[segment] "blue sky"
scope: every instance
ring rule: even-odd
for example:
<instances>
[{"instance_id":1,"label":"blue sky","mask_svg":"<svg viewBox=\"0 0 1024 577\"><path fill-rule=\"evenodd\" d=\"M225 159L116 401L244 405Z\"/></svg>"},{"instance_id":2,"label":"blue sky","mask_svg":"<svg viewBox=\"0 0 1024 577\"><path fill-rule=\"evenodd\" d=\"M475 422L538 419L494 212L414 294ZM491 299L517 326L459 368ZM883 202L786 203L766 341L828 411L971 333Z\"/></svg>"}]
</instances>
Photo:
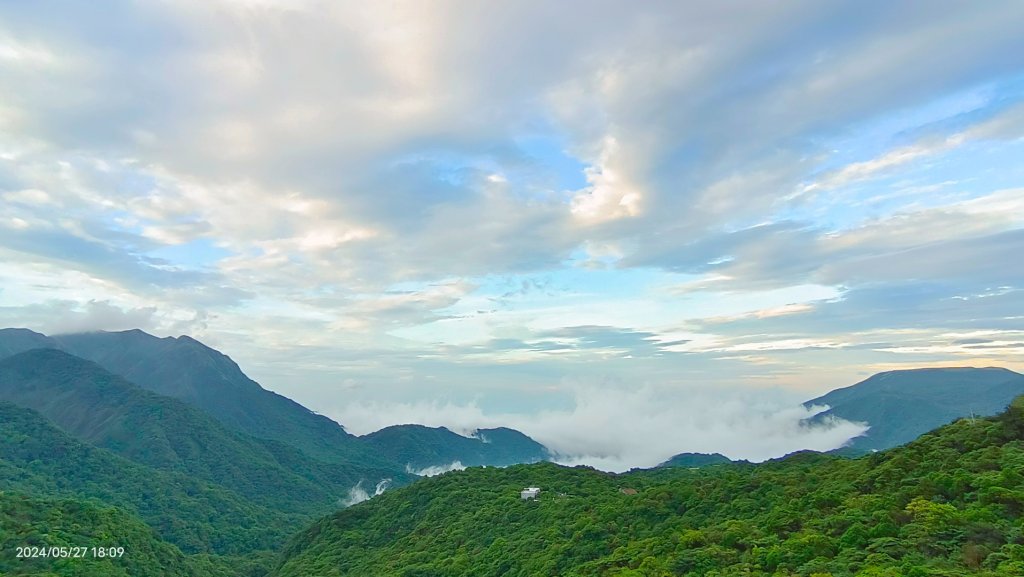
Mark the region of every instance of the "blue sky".
<instances>
[{"instance_id":1,"label":"blue sky","mask_svg":"<svg viewBox=\"0 0 1024 577\"><path fill-rule=\"evenodd\" d=\"M255 379L362 433L401 420L463 428L500 424L516 425L557 448L608 468L651 464L678 451L710 449L756 460L800 448L832 448L861 429L848 423L818 430L801 429L799 402L882 370L926 366L998 366L1024 370L1024 266L1024 36L1024 6L1016 2L852 3L602 4L398 2L375 7L355 2L221 0L213 2L9 3L0 8L0 251L0 324L51 332L140 328L161 335L190 334L228 353Z\"/></svg>"}]
</instances>

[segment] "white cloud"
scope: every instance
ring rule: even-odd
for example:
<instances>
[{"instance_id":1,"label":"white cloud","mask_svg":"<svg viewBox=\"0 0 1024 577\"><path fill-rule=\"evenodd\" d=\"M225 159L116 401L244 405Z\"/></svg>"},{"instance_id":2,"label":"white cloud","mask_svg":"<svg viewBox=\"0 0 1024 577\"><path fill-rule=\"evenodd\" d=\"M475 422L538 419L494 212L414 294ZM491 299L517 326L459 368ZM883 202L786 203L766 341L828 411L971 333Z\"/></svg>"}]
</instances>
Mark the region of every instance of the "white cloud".
<instances>
[{"instance_id":1,"label":"white cloud","mask_svg":"<svg viewBox=\"0 0 1024 577\"><path fill-rule=\"evenodd\" d=\"M897 168L951 151L973 141L995 139L1012 140L1024 137L1024 106L1018 105L1001 111L991 117L976 123L964 130L945 137L928 136L913 144L891 149L872 159L854 162L835 170L830 171L820 178L802 187L798 194L804 194L837 188L883 175Z\"/></svg>"},{"instance_id":2,"label":"white cloud","mask_svg":"<svg viewBox=\"0 0 1024 577\"><path fill-rule=\"evenodd\" d=\"M497 426L509 426L520 430L560 455L559 461L571 464L586 464L606 470L621 471L633 467L651 467L681 452L718 452L735 459L763 460L806 449L823 451L837 448L866 429L862 425L839 421L817 426L806 425L804 421L820 410L803 409L790 395L779 395L776 391L724 390L695 386L665 387L643 386L630 390L609 386L574 384L575 406L571 410L543 411L533 415L484 413L477 405L429 402L411 403L351 403L331 415L353 432L364 433L395 422L416 423L464 431Z\"/></svg>"},{"instance_id":3,"label":"white cloud","mask_svg":"<svg viewBox=\"0 0 1024 577\"><path fill-rule=\"evenodd\" d=\"M641 214L642 195L637 186L625 179L614 165L615 155L619 153L619 144L613 136L605 137L597 164L585 170L590 187L575 193L572 199L571 208L572 214L587 223L596 223L626 217L632 217Z\"/></svg>"},{"instance_id":4,"label":"white cloud","mask_svg":"<svg viewBox=\"0 0 1024 577\"><path fill-rule=\"evenodd\" d=\"M466 469L466 468L460 461L456 460L446 464L426 467L419 469L414 469L407 464L406 467L406 472L420 476L427 477L431 477L454 471L460 471Z\"/></svg>"},{"instance_id":5,"label":"white cloud","mask_svg":"<svg viewBox=\"0 0 1024 577\"><path fill-rule=\"evenodd\" d=\"M53 53L44 46L27 44L18 41L10 37L0 36L0 61L6 61L8 65L20 67L46 68L56 64L58 60Z\"/></svg>"},{"instance_id":6,"label":"white cloud","mask_svg":"<svg viewBox=\"0 0 1024 577\"><path fill-rule=\"evenodd\" d=\"M350 488L347 497L339 499L339 505L343 507L348 507L368 500L374 497L382 494L391 486L392 480L387 478L379 481L374 485L372 493L363 487L363 481L359 481L357 484Z\"/></svg>"},{"instance_id":7,"label":"white cloud","mask_svg":"<svg viewBox=\"0 0 1024 577\"><path fill-rule=\"evenodd\" d=\"M804 186L801 192L806 193L822 189L833 189L870 178L897 167L903 166L926 157L938 154L952 149L964 142L963 134L959 134L937 141L920 143L891 150L878 157L868 160L851 163L829 174L824 178Z\"/></svg>"}]
</instances>

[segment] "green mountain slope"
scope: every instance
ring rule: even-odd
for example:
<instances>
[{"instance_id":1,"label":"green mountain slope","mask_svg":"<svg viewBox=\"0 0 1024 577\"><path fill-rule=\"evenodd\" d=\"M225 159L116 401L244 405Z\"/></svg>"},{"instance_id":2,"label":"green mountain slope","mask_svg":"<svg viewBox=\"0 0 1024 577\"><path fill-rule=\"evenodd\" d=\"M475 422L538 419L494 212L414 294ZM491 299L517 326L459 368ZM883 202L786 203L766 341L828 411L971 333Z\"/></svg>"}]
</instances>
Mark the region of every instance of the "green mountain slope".
<instances>
[{"instance_id":1,"label":"green mountain slope","mask_svg":"<svg viewBox=\"0 0 1024 577\"><path fill-rule=\"evenodd\" d=\"M533 575L682 576L771 575L890 577L1024 575L1024 399L1018 399L1007 412L996 418L957 421L906 446L852 460L808 452L760 465L736 464L698 469L666 468L615 475L547 463L500 468L476 468L419 481L321 520L292 541L275 573L276 577L367 575L386 576ZM543 489L537 500L521 501L518 492L526 485Z\"/></svg>"},{"instance_id":2,"label":"green mountain slope","mask_svg":"<svg viewBox=\"0 0 1024 577\"><path fill-rule=\"evenodd\" d=\"M160 469L181 472L222 486L272 508L291 513L322 514L333 510L353 485L363 480L377 481L397 474L392 470L352 467L317 461L298 450L277 442L258 440L227 429L202 412L180 401L146 391L90 362L54 349L35 349L0 360L0 398L37 411L73 435L93 445L108 449L134 461ZM393 480L406 482L405 476Z\"/></svg>"},{"instance_id":3,"label":"green mountain slope","mask_svg":"<svg viewBox=\"0 0 1024 577\"><path fill-rule=\"evenodd\" d=\"M444 427L435 428L412 424L391 426L361 437L366 442L391 460L405 465L414 470L421 470L430 467L445 467L457 462L464 466L474 466L483 465L500 466L541 461L549 457L548 451L541 445L521 432L506 428L479 429L472 438L457 434Z\"/></svg>"},{"instance_id":4,"label":"green mountain slope","mask_svg":"<svg viewBox=\"0 0 1024 577\"><path fill-rule=\"evenodd\" d=\"M275 511L223 488L181 473L168 473L135 463L105 450L87 445L73 438L35 412L0 401L0 491L15 491L34 496L93 498L134 512L163 537L186 552L207 552L225 554L239 554L277 548L287 536L308 520L308 516Z\"/></svg>"},{"instance_id":5,"label":"green mountain slope","mask_svg":"<svg viewBox=\"0 0 1024 577\"><path fill-rule=\"evenodd\" d=\"M267 390L246 376L229 357L187 336L159 338L138 330L118 332L97 332L56 336L54 340L67 352L94 362L111 372L150 391L184 401L208 413L224 425L255 437L280 441L299 448L320 459L350 464L357 467L370 466L386 468L394 464L385 462L331 419L315 413L290 399Z\"/></svg>"},{"instance_id":6,"label":"green mountain slope","mask_svg":"<svg viewBox=\"0 0 1024 577\"><path fill-rule=\"evenodd\" d=\"M51 574L88 577L196 577L200 575L193 561L172 545L162 541L153 530L128 512L96 502L71 499L36 499L0 492L0 575L14 576ZM22 547L43 548L50 552L64 547L71 556L66 557L38 556L16 556ZM104 556L100 557L92 548L102 548ZM112 547L115 556L106 555Z\"/></svg>"},{"instance_id":7,"label":"green mountain slope","mask_svg":"<svg viewBox=\"0 0 1024 577\"><path fill-rule=\"evenodd\" d=\"M1002 411L1015 396L1024 394L1024 375L1000 368L943 368L894 371L877 374L852 386L835 390L821 397L808 401L805 405L829 405L831 409L815 417L815 421L833 416L847 420L868 423L871 427L865 436L855 438L844 452L855 454L894 447L911 441L924 433L961 417L994 415Z\"/></svg>"},{"instance_id":8,"label":"green mountain slope","mask_svg":"<svg viewBox=\"0 0 1024 577\"><path fill-rule=\"evenodd\" d=\"M699 453L679 453L657 466L662 467L702 467L732 463L733 461L723 455L716 453L711 454Z\"/></svg>"}]
</instances>

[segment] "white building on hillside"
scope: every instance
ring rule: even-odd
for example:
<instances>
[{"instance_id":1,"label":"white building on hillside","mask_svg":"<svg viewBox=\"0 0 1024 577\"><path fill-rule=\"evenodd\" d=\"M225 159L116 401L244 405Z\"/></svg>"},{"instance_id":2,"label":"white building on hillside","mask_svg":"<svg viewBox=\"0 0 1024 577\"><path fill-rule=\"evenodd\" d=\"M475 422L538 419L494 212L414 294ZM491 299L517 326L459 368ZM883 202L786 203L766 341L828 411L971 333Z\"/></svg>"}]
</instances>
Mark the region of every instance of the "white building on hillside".
<instances>
[{"instance_id":1,"label":"white building on hillside","mask_svg":"<svg viewBox=\"0 0 1024 577\"><path fill-rule=\"evenodd\" d=\"M540 488L534 487L529 487L521 490L521 499L524 500L535 499L538 495L540 491Z\"/></svg>"}]
</instances>

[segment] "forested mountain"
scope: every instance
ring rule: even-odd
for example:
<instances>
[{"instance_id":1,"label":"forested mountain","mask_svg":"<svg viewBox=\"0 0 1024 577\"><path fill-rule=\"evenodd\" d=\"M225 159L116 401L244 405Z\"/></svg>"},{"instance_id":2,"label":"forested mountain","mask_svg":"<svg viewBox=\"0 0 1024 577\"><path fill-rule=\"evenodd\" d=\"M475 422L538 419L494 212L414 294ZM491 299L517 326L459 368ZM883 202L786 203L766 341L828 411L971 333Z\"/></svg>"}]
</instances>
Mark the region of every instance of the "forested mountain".
<instances>
[{"instance_id":1,"label":"forested mountain","mask_svg":"<svg viewBox=\"0 0 1024 577\"><path fill-rule=\"evenodd\" d=\"M69 334L50 337L25 329L2 329L0 333L0 358L35 348L46 347L59 349L89 360L139 386L156 393L181 400L206 412L226 426L257 437L285 442L321 459L345 463L388 465L331 419L315 413L290 399L265 389L245 375L234 360L188 336L159 338L139 330Z\"/></svg>"},{"instance_id":2,"label":"forested mountain","mask_svg":"<svg viewBox=\"0 0 1024 577\"><path fill-rule=\"evenodd\" d=\"M316 575L439 576L476 575L758 576L783 575L923 577L933 575L1024 576L1024 397L997 418L960 420L902 447L854 459L805 452L760 465L736 464L696 469L666 468L615 475L545 463L505 468L475 468L427 479L327 517L293 539L274 575L281 577ZM525 485L542 487L538 500L520 500L519 492Z\"/></svg>"},{"instance_id":3,"label":"forested mountain","mask_svg":"<svg viewBox=\"0 0 1024 577\"><path fill-rule=\"evenodd\" d=\"M832 408L814 418L819 420L832 416L852 421L868 423L871 427L866 434L853 440L845 452L855 454L894 447L906 443L931 430L961 417L994 415L1004 410L1013 398L1024 393L1024 375L1000 368L940 368L895 371L880 373L854 385L836 390L805 403L805 405L827 405Z\"/></svg>"},{"instance_id":4,"label":"forested mountain","mask_svg":"<svg viewBox=\"0 0 1024 577\"><path fill-rule=\"evenodd\" d=\"M90 362L55 349L35 349L0 360L0 398L37 411L76 437L95 446L105 448L131 460L163 470L179 472L216 484L273 508L290 513L323 514L334 509L352 486L361 481L376 482L386 477L401 485L411 476L396 470L321 462L290 446L274 441L256 439L228 429L202 412L180 401L146 391Z\"/></svg>"},{"instance_id":5,"label":"forested mountain","mask_svg":"<svg viewBox=\"0 0 1024 577\"><path fill-rule=\"evenodd\" d=\"M0 575L17 576L57 574L97 577L196 577L198 573L193 561L172 545L162 541L153 529L134 516L120 509L92 501L73 499L38 499L0 492ZM53 558L48 554L44 556L17 557L18 549L23 547L66 548L77 556L73 558ZM97 556L94 547L105 549L102 557ZM113 556L106 555L107 548L113 548Z\"/></svg>"},{"instance_id":6,"label":"forested mountain","mask_svg":"<svg viewBox=\"0 0 1024 577\"><path fill-rule=\"evenodd\" d=\"M299 448L317 458L361 466L372 465L384 467L388 465L331 419L315 413L290 399L265 389L245 375L234 361L227 356L187 336L159 338L138 330L119 332L97 332L62 335L53 338L63 349L75 355L95 362L106 369L150 391L184 401L206 412L227 426L256 437L280 441Z\"/></svg>"},{"instance_id":7,"label":"forested mountain","mask_svg":"<svg viewBox=\"0 0 1024 577\"><path fill-rule=\"evenodd\" d=\"M475 438L468 439L444 429L430 429L419 426L395 426L361 438L350 435L334 421L314 413L291 400L264 389L247 377L229 357L189 337L158 338L139 330L72 334L50 337L25 329L1 329L0 334L0 358L37 348L53 348L90 360L107 370L144 389L185 402L209 414L228 427L261 439L276 440L301 449L316 458L350 465L353 471L374 471L363 477L374 477L378 471L390 471L399 477L406 464L415 469L447 465L459 460L465 465L504 465L542 460L550 456L545 448L520 432L508 428L481 429ZM337 478L340 483L353 475L347 474ZM272 450L284 450L279 445Z\"/></svg>"},{"instance_id":8,"label":"forested mountain","mask_svg":"<svg viewBox=\"0 0 1024 577\"><path fill-rule=\"evenodd\" d=\"M680 453L672 457L659 465L659 467L701 467L731 463L734 462L727 457L718 453L709 454L701 453Z\"/></svg>"},{"instance_id":9,"label":"forested mountain","mask_svg":"<svg viewBox=\"0 0 1024 577\"><path fill-rule=\"evenodd\" d=\"M59 429L36 412L0 401L0 491L22 493L36 497L91 498L126 509L136 514L164 538L187 552L209 552L225 554L240 554L278 547L285 538L309 519L308 515L282 512L268 508L258 501L242 497L228 490L185 474L160 471L128 460L105 450L82 443Z\"/></svg>"},{"instance_id":10,"label":"forested mountain","mask_svg":"<svg viewBox=\"0 0 1024 577\"><path fill-rule=\"evenodd\" d=\"M475 432L473 437L466 437L455 433L444 427L434 428L418 425L398 425L387 427L361 438L390 459L416 470L432 467L445 467L457 462L464 466L488 465L499 466L540 461L551 457L547 449L523 433L508 428L480 429Z\"/></svg>"}]
</instances>

